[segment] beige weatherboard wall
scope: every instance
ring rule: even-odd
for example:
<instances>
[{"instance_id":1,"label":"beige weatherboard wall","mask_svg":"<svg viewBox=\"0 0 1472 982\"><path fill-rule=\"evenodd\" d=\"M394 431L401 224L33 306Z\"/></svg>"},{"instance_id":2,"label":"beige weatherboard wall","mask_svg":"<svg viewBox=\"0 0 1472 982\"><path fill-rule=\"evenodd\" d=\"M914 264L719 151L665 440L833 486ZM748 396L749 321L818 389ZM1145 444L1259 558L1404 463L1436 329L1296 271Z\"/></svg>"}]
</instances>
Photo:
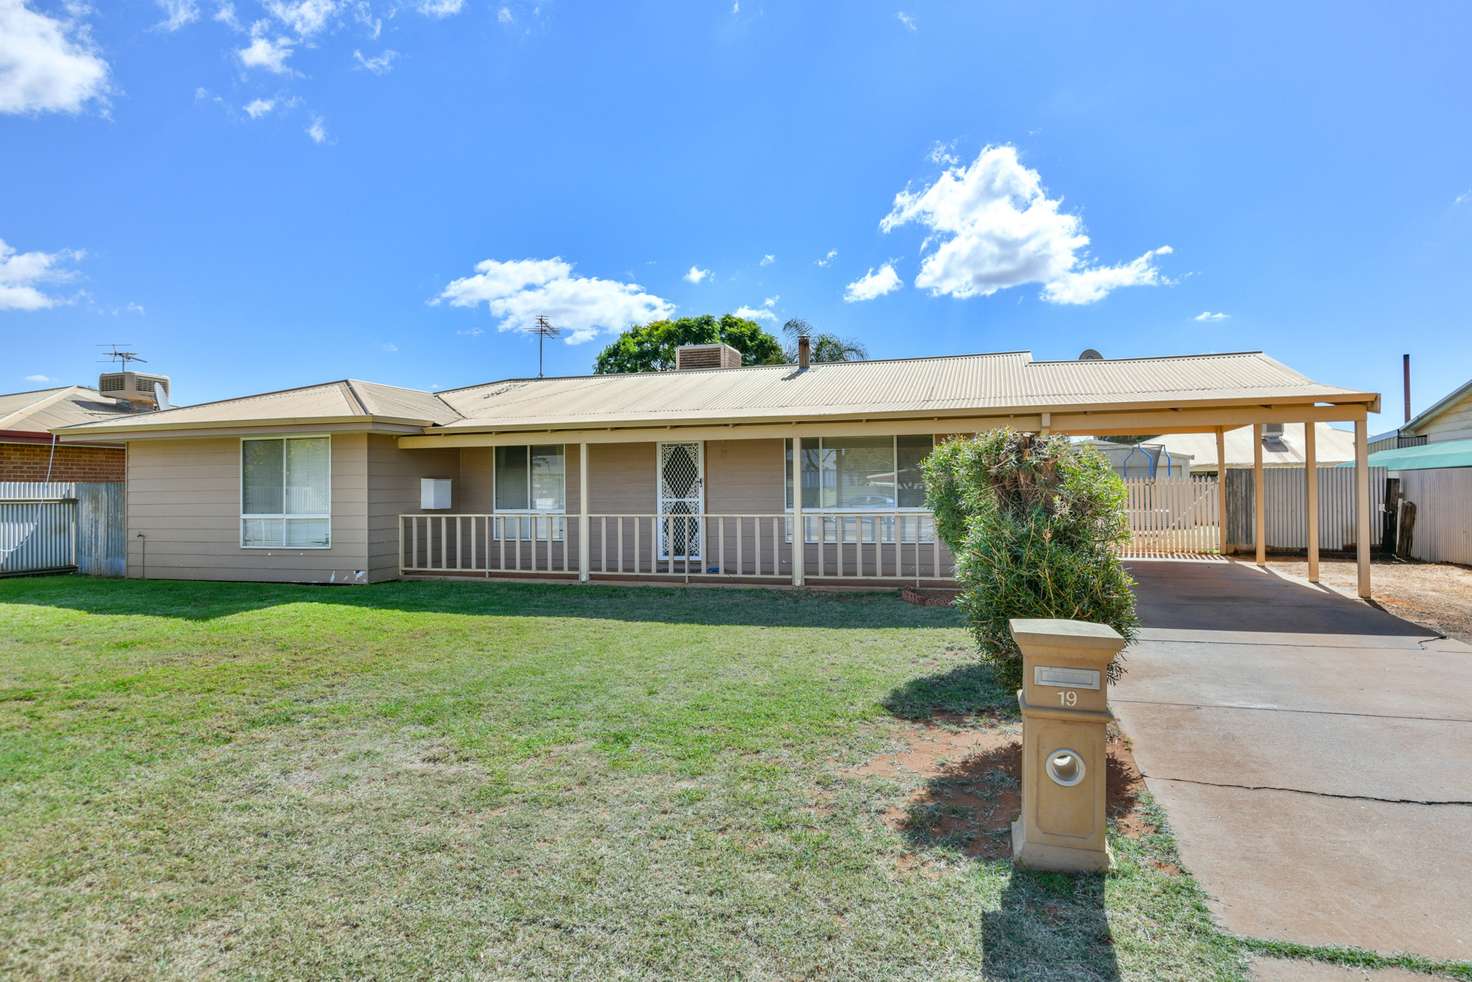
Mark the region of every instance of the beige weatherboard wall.
<instances>
[{"instance_id":1,"label":"beige weatherboard wall","mask_svg":"<svg viewBox=\"0 0 1472 982\"><path fill-rule=\"evenodd\" d=\"M784 458L790 444L806 463L822 441L868 441L978 432L998 427L1083 435L1206 433L1219 444L1227 432L1272 423L1349 423L1358 428L1360 479L1368 499L1363 447L1366 414L1378 410L1378 395L1320 384L1260 353L1060 362L1036 361L1026 351L832 364L732 367L633 374L509 380L432 393L350 380L60 429L61 440L119 439L141 455L140 467L172 468L173 481L149 483L130 507L130 535L178 541L177 558L165 558L149 541L149 562L182 575L272 579L320 579L363 570L362 579L384 579L417 566L403 557L439 548L458 570L489 568L487 552L524 548L544 564L537 572L595 578L604 557L632 550L630 516L645 516L638 554L650 551L649 534L662 536L652 553L660 576L681 572L657 563L672 516L698 539L669 539L695 559L693 576L707 575L720 543L743 553L723 560L738 574L753 569L747 543L764 551L758 575L800 583L858 572L916 579L940 576L947 561L921 508L902 509L894 496L838 514L786 499ZM239 460L223 450L221 439L292 431L333 434L333 548L328 555L243 556L230 537L239 517L221 489L238 481ZM561 446L565 488L555 520L538 523L528 545L493 507L495 447ZM659 447L688 444L701 472L699 494L667 507ZM429 518L418 511L417 482L422 477L451 478L454 507ZM197 512L193 530L142 527L145 521L168 524L170 510ZM1363 535L1361 593L1369 594L1367 533ZM899 456L895 456L889 485L899 491Z\"/></svg>"}]
</instances>

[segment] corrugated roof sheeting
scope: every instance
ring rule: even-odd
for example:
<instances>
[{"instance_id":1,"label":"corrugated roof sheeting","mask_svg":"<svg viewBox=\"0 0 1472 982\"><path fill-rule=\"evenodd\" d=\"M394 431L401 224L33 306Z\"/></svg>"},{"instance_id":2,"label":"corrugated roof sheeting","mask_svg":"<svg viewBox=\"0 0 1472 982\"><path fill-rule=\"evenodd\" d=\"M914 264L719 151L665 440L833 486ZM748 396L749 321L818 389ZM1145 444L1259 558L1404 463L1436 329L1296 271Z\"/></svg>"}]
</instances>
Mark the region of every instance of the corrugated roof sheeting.
<instances>
[{"instance_id":1,"label":"corrugated roof sheeting","mask_svg":"<svg viewBox=\"0 0 1472 982\"><path fill-rule=\"evenodd\" d=\"M1345 390L1318 384L1260 353L1065 362L1034 362L1027 351L989 354L818 364L802 371L792 365L500 381L436 394L356 380L330 383L154 413L94 428L172 426L266 420L304 420L361 415L420 422L444 431L510 426L541 427L713 420L775 420L910 413L1037 412L1072 406L1175 405L1224 400L1317 400L1352 394Z\"/></svg>"},{"instance_id":2,"label":"corrugated roof sheeting","mask_svg":"<svg viewBox=\"0 0 1472 982\"><path fill-rule=\"evenodd\" d=\"M1130 402L1182 403L1205 399L1312 398L1344 394L1346 390L1320 385L1259 353L1113 361L1032 362L1027 352L815 365L801 373L793 366L764 366L736 369L511 381L446 392L440 396L466 418L445 428L452 430L506 424L570 424L643 419L761 418L799 414L805 417L871 412L1004 410Z\"/></svg>"},{"instance_id":3,"label":"corrugated roof sheeting","mask_svg":"<svg viewBox=\"0 0 1472 982\"><path fill-rule=\"evenodd\" d=\"M0 430L46 433L53 428L131 415L127 408L90 388L72 385L21 393L0 395Z\"/></svg>"}]
</instances>

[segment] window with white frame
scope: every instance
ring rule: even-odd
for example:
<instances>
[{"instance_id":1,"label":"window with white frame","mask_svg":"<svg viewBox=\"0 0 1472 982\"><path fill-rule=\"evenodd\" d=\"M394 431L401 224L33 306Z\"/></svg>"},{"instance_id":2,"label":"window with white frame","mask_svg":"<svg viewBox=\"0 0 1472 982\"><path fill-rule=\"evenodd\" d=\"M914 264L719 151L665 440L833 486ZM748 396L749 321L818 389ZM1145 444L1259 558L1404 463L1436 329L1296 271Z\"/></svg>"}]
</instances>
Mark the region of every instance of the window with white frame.
<instances>
[{"instance_id":1,"label":"window with white frame","mask_svg":"<svg viewBox=\"0 0 1472 982\"><path fill-rule=\"evenodd\" d=\"M495 537L561 541L565 532L565 482L566 472L565 449L563 445L500 446L494 449L493 510L499 515L509 516L495 523Z\"/></svg>"},{"instance_id":2,"label":"window with white frame","mask_svg":"<svg viewBox=\"0 0 1472 982\"><path fill-rule=\"evenodd\" d=\"M249 438L241 440L241 512L240 543L243 548L276 548L325 549L331 547L330 436Z\"/></svg>"},{"instance_id":3,"label":"window with white frame","mask_svg":"<svg viewBox=\"0 0 1472 982\"><path fill-rule=\"evenodd\" d=\"M823 542L894 542L897 524L902 542L933 542L934 524L925 509L925 487L919 465L935 446L932 435L916 435L818 438L803 441L800 475L806 541L818 542L820 528ZM792 442L785 440L785 508L790 512L793 506L793 465ZM890 514L867 516L861 512L881 512Z\"/></svg>"}]
</instances>

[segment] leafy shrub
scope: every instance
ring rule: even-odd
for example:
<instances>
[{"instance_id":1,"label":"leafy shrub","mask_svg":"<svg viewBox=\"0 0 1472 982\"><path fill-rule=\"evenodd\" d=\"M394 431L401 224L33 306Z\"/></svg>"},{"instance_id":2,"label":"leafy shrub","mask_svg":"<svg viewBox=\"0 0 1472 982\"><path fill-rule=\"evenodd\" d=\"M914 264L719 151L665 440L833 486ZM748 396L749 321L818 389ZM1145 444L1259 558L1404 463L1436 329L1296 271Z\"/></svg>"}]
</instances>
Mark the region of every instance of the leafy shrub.
<instances>
[{"instance_id":1,"label":"leafy shrub","mask_svg":"<svg viewBox=\"0 0 1472 982\"><path fill-rule=\"evenodd\" d=\"M993 662L1001 681L1013 688L1021 684L1022 659L1007 623L1014 618L1068 618L1107 624L1132 641L1137 627L1131 581L1115 549L1130 538L1123 483L1100 453L1073 445L1067 438L1000 430L939 445L924 462L928 504L935 516L937 532L955 555L962 592L959 601L984 656ZM1117 662L1109 669L1112 681L1122 670Z\"/></svg>"}]
</instances>

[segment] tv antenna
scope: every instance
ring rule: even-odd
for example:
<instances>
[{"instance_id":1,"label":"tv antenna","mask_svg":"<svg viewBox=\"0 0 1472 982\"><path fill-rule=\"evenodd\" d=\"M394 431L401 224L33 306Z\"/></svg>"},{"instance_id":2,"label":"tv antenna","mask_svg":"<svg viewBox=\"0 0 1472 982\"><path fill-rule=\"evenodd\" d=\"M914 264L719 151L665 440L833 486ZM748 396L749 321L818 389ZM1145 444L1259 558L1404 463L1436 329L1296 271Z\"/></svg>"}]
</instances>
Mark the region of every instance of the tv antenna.
<instances>
[{"instance_id":1,"label":"tv antenna","mask_svg":"<svg viewBox=\"0 0 1472 982\"><path fill-rule=\"evenodd\" d=\"M539 315L534 326L528 332L538 335L539 359L539 367L538 378L544 377L543 362L543 348L546 339L559 337L563 333L561 329L550 323L545 316Z\"/></svg>"},{"instance_id":2,"label":"tv antenna","mask_svg":"<svg viewBox=\"0 0 1472 982\"><path fill-rule=\"evenodd\" d=\"M142 358L137 352L125 349L126 343L115 343L108 345L98 345L101 347L109 349L103 353L102 361L109 361L121 365L123 370L127 370L130 363L136 361L146 363L146 359Z\"/></svg>"}]
</instances>

